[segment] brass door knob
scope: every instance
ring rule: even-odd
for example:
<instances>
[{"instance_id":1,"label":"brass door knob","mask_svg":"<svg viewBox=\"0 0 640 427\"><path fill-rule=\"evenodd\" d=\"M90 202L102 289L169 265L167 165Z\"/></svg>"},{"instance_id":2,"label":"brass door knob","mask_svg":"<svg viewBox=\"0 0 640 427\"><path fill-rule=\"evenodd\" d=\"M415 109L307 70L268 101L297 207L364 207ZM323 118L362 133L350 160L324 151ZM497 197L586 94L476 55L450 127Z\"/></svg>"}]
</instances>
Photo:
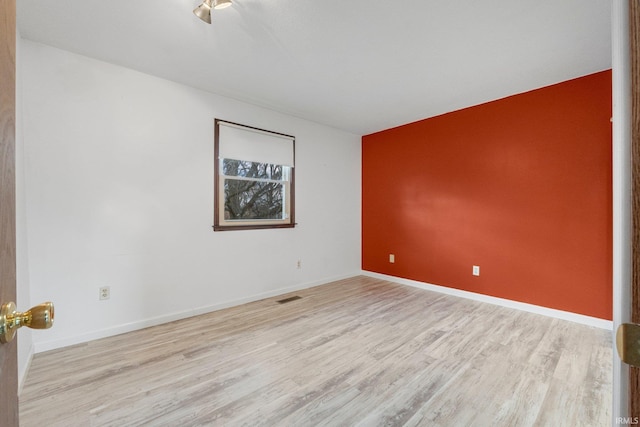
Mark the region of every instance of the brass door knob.
<instances>
[{"instance_id":1,"label":"brass door knob","mask_svg":"<svg viewBox=\"0 0 640 427\"><path fill-rule=\"evenodd\" d=\"M14 337L16 332L20 327L25 326L34 329L47 329L53 326L54 318L54 306L52 302L46 302L36 306L23 313L17 312L15 303L11 302L2 305L0 309L0 342L5 343L10 342Z\"/></svg>"}]
</instances>

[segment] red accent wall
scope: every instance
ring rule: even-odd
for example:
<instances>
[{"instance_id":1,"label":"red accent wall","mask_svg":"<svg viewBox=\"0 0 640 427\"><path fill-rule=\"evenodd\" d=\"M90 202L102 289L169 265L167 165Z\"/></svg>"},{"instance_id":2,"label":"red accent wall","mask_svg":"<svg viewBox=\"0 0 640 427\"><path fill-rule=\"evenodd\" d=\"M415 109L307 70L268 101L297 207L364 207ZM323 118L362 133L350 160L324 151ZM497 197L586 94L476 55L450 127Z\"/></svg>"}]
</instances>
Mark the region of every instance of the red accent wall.
<instances>
[{"instance_id":1,"label":"red accent wall","mask_svg":"<svg viewBox=\"0 0 640 427\"><path fill-rule=\"evenodd\" d=\"M365 270L606 319L612 319L612 234L611 71L606 71L365 136L362 140L362 266ZM472 276L472 265L480 265L480 276ZM395 264L388 263L391 252L395 255Z\"/></svg>"}]
</instances>

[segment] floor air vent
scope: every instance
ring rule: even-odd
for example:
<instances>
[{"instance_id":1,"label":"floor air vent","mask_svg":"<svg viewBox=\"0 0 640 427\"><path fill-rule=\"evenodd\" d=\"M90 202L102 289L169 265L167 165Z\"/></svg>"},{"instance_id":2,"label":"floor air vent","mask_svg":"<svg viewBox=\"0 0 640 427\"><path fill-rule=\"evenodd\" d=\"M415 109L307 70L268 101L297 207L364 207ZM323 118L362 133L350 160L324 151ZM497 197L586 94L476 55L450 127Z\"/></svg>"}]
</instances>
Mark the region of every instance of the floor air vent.
<instances>
[{"instance_id":1,"label":"floor air vent","mask_svg":"<svg viewBox=\"0 0 640 427\"><path fill-rule=\"evenodd\" d=\"M280 300L276 301L281 304L287 303L296 300L303 298L299 296L294 296L292 297L287 298Z\"/></svg>"}]
</instances>

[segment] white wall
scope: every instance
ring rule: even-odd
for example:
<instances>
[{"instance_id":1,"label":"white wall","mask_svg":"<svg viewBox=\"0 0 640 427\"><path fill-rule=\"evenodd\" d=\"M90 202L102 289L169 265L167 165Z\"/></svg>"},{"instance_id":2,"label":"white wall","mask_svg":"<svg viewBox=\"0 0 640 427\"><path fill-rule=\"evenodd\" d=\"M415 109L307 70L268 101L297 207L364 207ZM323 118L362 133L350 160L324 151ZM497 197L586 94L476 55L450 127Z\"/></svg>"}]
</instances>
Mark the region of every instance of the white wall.
<instances>
[{"instance_id":1,"label":"white wall","mask_svg":"<svg viewBox=\"0 0 640 427\"><path fill-rule=\"evenodd\" d=\"M127 69L28 41L22 41L22 65L28 259L32 303L51 300L56 304L55 326L50 331L34 331L35 352L67 345L294 289L353 275L360 272L360 137L314 123L208 93ZM299 225L294 229L213 232L213 121L216 117L296 136L296 219ZM98 301L98 287L111 286L111 300ZM295 268L299 258L303 268Z\"/></svg>"}]
</instances>

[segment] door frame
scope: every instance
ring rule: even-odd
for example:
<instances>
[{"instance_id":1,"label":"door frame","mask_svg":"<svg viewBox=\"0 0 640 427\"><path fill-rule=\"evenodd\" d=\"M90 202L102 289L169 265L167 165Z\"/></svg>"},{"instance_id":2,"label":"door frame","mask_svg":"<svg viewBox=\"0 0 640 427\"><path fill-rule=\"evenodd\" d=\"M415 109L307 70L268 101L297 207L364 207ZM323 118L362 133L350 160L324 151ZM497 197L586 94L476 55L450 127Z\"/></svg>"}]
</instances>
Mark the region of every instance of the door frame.
<instances>
[{"instance_id":1,"label":"door frame","mask_svg":"<svg viewBox=\"0 0 640 427\"><path fill-rule=\"evenodd\" d=\"M621 323L633 322L640 323L640 119L640 91L638 75L638 55L637 51L640 46L640 15L640 0L614 0L612 6L613 139L612 144L613 168L613 322L615 331ZM636 421L635 417L640 417L640 370L631 368L621 362L615 345L613 351L613 401L612 422L614 426ZM632 417L627 420L620 420L619 417ZM633 307L637 307L636 314L632 313Z\"/></svg>"},{"instance_id":2,"label":"door frame","mask_svg":"<svg viewBox=\"0 0 640 427\"><path fill-rule=\"evenodd\" d=\"M632 186L632 209L633 213L632 256L631 310L631 322L640 324L640 74L640 56L637 51L640 47L640 0L631 0L629 4L629 27L631 90L631 120L630 124L631 130ZM629 367L629 413L634 418L640 416L640 367Z\"/></svg>"}]
</instances>

